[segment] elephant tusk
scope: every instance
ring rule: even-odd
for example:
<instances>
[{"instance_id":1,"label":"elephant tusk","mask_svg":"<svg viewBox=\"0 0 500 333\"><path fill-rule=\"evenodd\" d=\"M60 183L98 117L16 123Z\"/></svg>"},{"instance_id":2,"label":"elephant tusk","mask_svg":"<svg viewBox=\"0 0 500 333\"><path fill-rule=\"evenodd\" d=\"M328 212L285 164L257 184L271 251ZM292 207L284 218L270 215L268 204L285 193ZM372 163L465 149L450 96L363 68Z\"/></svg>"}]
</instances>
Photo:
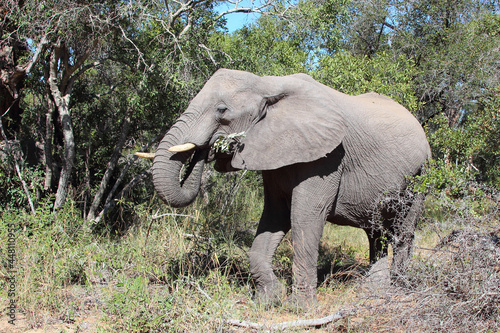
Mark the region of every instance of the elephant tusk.
<instances>
[{"instance_id":1,"label":"elephant tusk","mask_svg":"<svg viewBox=\"0 0 500 333\"><path fill-rule=\"evenodd\" d=\"M155 155L154 153L138 152L137 152L133 155L135 155L142 158L149 159L154 159Z\"/></svg>"},{"instance_id":2,"label":"elephant tusk","mask_svg":"<svg viewBox=\"0 0 500 333\"><path fill-rule=\"evenodd\" d=\"M173 152L175 153L188 151L193 149L196 148L196 145L192 143L184 143L186 144L177 145L169 148L168 151Z\"/></svg>"}]
</instances>

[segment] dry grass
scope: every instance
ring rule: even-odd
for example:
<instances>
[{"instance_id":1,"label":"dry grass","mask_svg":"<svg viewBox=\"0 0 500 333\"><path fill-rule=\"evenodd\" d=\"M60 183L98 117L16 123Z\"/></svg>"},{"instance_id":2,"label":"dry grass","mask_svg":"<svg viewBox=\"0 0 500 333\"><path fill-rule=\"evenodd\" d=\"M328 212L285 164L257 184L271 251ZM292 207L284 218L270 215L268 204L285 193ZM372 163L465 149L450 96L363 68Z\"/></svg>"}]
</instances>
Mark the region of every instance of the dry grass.
<instances>
[{"instance_id":1,"label":"dry grass","mask_svg":"<svg viewBox=\"0 0 500 333\"><path fill-rule=\"evenodd\" d=\"M213 218L213 211L203 212L204 203L182 212L195 218L169 215L155 220L146 212L143 216L144 222L132 228L118 239L83 234L79 227L79 220L70 221L71 213L49 227L38 228L36 232L20 234L17 240L18 266L22 271L18 278L18 321L14 332L58 332L62 330L88 332L249 332L253 330L230 326L227 320L234 319L264 324L273 324L287 321L325 317L341 310L351 310L350 314L335 322L312 330L319 332L493 332L499 331L500 246L496 241L499 234L499 206L495 196L484 193L466 195L461 198L429 196L425 215L417 231L415 253L404 288L381 283L367 288L368 243L363 230L326 224L320 247L318 306L305 312L283 308L263 309L252 302L253 285L249 276L246 252L255 223L233 226L238 216L232 211L213 225L217 233L207 227L206 220ZM289 240L285 239L275 260L278 276L290 284L292 251ZM30 226L37 221L27 216L16 216L17 222ZM5 325L6 313L2 305L0 331L13 328ZM9 304L0 278L0 303ZM246 220L254 220L260 211L254 207L247 214Z\"/></svg>"},{"instance_id":2,"label":"dry grass","mask_svg":"<svg viewBox=\"0 0 500 333\"><path fill-rule=\"evenodd\" d=\"M356 301L352 306L358 310L357 315L352 317L349 328L356 331L399 332L496 332L500 329L500 247L499 206L497 193L467 193L460 198L451 199L441 195L431 195L427 200L427 209L417 234L415 255L409 267L404 287L390 286L379 288L361 288Z\"/></svg>"}]
</instances>

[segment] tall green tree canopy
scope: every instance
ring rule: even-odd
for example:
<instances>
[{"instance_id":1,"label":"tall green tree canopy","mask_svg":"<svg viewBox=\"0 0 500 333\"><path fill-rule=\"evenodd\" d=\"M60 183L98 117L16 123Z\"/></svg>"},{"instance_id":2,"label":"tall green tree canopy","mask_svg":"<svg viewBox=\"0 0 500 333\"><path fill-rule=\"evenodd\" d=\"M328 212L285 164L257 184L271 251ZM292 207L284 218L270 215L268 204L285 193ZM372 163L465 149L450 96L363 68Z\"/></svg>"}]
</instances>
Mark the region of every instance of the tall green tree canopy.
<instances>
[{"instance_id":1,"label":"tall green tree canopy","mask_svg":"<svg viewBox=\"0 0 500 333\"><path fill-rule=\"evenodd\" d=\"M131 154L138 150L154 150L155 142L166 130L210 76L220 67L240 69L263 75L282 75L303 72L336 89L352 94L376 91L392 97L413 112L427 129L435 157L449 164L461 165L479 179L498 184L500 178L499 155L500 26L499 1L469 0L382 0L258 1L248 2L232 1L131 1L112 0L103 2L74 0L43 2L7 0L0 5L1 20L0 65L0 109L6 142L20 141L25 159L15 162L21 165L20 176L13 171L14 159L6 159L1 168L3 193L0 197L5 206L24 206L28 195L33 196L35 202L49 202L59 209L70 197L89 220L100 220L127 192L132 203L147 200L153 191L150 185L132 191L133 184L148 177L148 162L138 161ZM257 18L231 34L225 27L226 17L236 12L258 14ZM24 180L30 190L17 191ZM5 154L14 157L12 148ZM19 198L13 201L12 192Z\"/></svg>"}]
</instances>

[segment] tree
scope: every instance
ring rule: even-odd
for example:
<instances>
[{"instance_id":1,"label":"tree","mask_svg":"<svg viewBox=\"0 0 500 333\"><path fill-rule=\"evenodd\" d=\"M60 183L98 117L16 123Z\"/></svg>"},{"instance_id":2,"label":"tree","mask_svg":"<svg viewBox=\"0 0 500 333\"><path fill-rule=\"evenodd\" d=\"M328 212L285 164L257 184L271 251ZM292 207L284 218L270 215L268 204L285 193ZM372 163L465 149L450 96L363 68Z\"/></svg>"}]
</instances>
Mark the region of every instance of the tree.
<instances>
[{"instance_id":1,"label":"tree","mask_svg":"<svg viewBox=\"0 0 500 333\"><path fill-rule=\"evenodd\" d=\"M488 2L476 0L424 0L398 1L378 0L373 2L359 1L354 4L360 14L356 18L350 34L350 43L354 52L370 56L382 51L389 51L398 54L403 54L414 62L418 70L415 76L415 95L424 104L422 118L427 119L444 112L450 127L458 125L463 115L477 107L473 104L492 89L500 79L498 67L499 55L498 15L499 5L496 1Z\"/></svg>"},{"instance_id":2,"label":"tree","mask_svg":"<svg viewBox=\"0 0 500 333\"><path fill-rule=\"evenodd\" d=\"M378 57L382 54L392 54L392 58L403 56L415 65L412 76L414 95L419 103L418 116L428 129L435 158L442 158L449 163L453 160L471 170L477 167L479 177L484 180L496 172L491 172L497 163L496 154L485 154L484 143L489 140L490 134L483 130L486 118L495 119L498 110L494 111L490 108L495 102L500 84L500 21L498 1L462 0L428 0L394 1L383 0L369 1L360 0L353 3L357 14L350 29L348 42L353 53L371 58ZM487 164L478 160L480 154L483 159L487 156Z\"/></svg>"},{"instance_id":3,"label":"tree","mask_svg":"<svg viewBox=\"0 0 500 333\"><path fill-rule=\"evenodd\" d=\"M313 73L314 77L323 83L331 87L348 94L356 95L369 92L377 92L383 94L392 98L403 105L412 112L416 114L421 106L416 98L414 94L414 85L412 81L413 77L416 73L416 69L412 61L403 56L392 55L391 53L381 52L371 57L365 56L357 56L348 52L342 51L332 55L325 55L319 59L318 69Z\"/></svg>"},{"instance_id":4,"label":"tree","mask_svg":"<svg viewBox=\"0 0 500 333\"><path fill-rule=\"evenodd\" d=\"M10 99L2 98L3 107L16 122L9 122L9 129L24 126L21 136L34 138L42 152L46 195L55 194L54 209L59 209L65 202L70 187L81 188L84 215L94 218L102 207L112 203L128 179L134 159L120 166L123 149L145 149L154 143L154 138L164 131L203 83L219 65L214 60L214 51L208 47L208 35L223 28L225 15L237 12L261 12L271 5L272 1L262 1L251 7L241 7L240 1L168 1L160 2L147 0L132 2L116 0L101 2L95 1L59 0L51 2L10 1L3 5L2 42L2 92ZM217 14L213 6L223 2L231 4L228 10ZM25 105L27 113L20 117L20 112L14 112L13 102ZM141 144L131 147L130 142L138 137ZM95 151L99 158L92 156Z\"/></svg>"},{"instance_id":5,"label":"tree","mask_svg":"<svg viewBox=\"0 0 500 333\"><path fill-rule=\"evenodd\" d=\"M212 47L222 49L227 58L223 59L227 67L245 70L259 74L276 75L285 75L300 72L314 71L318 58L325 54L335 53L341 44L343 27L348 21L348 13L346 9L347 0L322 0L320 1L300 1L294 5L278 3L258 19L255 24L251 24L235 32L231 35L221 34L212 37Z\"/></svg>"},{"instance_id":6,"label":"tree","mask_svg":"<svg viewBox=\"0 0 500 333\"><path fill-rule=\"evenodd\" d=\"M29 74L39 58L48 42L46 35L41 36L38 40L35 50L30 58L29 46L25 39L19 36L20 24L23 24L21 20L16 19L24 6L24 1L18 1L11 0L3 2L0 6L0 34L1 38L0 43L0 120L8 138L14 138L18 133L20 124L20 120L23 110L19 107L20 91L22 87L25 76Z\"/></svg>"}]
</instances>

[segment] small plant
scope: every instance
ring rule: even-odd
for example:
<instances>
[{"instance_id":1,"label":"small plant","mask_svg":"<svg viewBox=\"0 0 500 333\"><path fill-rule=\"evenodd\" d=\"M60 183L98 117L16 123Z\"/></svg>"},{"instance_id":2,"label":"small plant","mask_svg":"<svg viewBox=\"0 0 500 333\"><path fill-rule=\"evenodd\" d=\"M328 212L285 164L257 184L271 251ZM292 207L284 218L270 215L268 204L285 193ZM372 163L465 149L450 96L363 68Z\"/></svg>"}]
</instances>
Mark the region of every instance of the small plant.
<instances>
[{"instance_id":1,"label":"small plant","mask_svg":"<svg viewBox=\"0 0 500 333\"><path fill-rule=\"evenodd\" d=\"M246 136L245 132L242 132L238 133L233 133L226 136L221 136L215 141L214 146L215 151L219 153L226 153L230 152L231 147L231 143L234 141L238 141L238 139L243 138Z\"/></svg>"}]
</instances>

